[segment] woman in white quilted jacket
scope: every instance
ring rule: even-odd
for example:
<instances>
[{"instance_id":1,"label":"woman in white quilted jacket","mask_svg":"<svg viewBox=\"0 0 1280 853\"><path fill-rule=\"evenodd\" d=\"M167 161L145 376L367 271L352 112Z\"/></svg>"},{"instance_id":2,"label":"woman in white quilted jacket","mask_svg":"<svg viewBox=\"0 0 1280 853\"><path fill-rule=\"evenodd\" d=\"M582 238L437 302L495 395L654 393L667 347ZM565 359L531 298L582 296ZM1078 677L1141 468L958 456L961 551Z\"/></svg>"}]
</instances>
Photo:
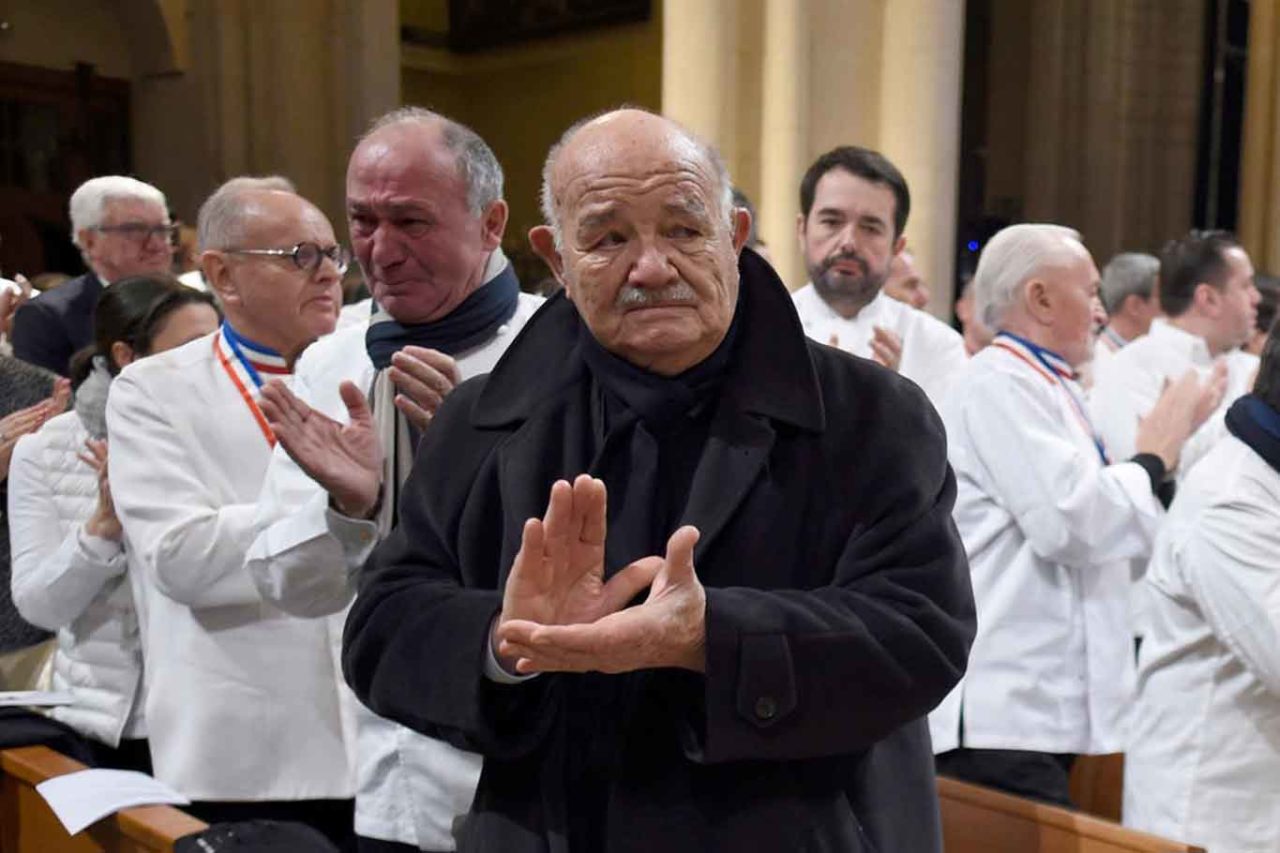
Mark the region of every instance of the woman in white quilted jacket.
<instances>
[{"instance_id":1,"label":"woman in white quilted jacket","mask_svg":"<svg viewBox=\"0 0 1280 853\"><path fill-rule=\"evenodd\" d=\"M184 344L215 330L220 320L211 298L166 276L144 276L118 281L102 291L95 310L95 341L73 360L74 410L55 417L16 444L10 466L8 500L12 562L12 598L22 617L33 624L58 633L53 665L53 688L71 693L72 703L51 709L51 715L84 735L100 766L151 771L141 694L142 666L137 616L127 577L123 538L107 482L107 442L104 413L108 387L116 374L134 360Z\"/></svg>"}]
</instances>

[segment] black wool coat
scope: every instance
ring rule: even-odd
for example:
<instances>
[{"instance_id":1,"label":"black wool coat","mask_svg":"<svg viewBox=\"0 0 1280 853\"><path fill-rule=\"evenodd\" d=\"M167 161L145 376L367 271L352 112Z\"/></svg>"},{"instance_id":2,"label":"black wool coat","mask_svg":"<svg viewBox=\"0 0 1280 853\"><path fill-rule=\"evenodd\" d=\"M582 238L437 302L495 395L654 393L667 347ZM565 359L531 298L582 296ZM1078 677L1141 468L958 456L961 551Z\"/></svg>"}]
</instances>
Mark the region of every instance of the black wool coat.
<instances>
[{"instance_id":1,"label":"black wool coat","mask_svg":"<svg viewBox=\"0 0 1280 853\"><path fill-rule=\"evenodd\" d=\"M460 830L459 851L560 853L585 815L583 800L565 775L581 754L606 755L612 770L592 793L592 819L603 822L606 851L867 851L919 853L941 849L931 748L924 718L962 676L976 624L965 554L950 515L955 492L941 421L918 387L879 366L805 339L787 291L767 264L746 250L740 259L742 312L734 359L724 380L682 520L701 529L694 565L706 590L706 674L661 669L618 675L545 674L517 685L496 684L483 676L489 632L526 518L543 516L551 483L589 470L591 381L577 353L577 311L561 295L547 302L489 375L463 384L448 397L423 441L403 495L399 525L366 564L344 636L345 675L361 700L377 713L486 757L474 805Z\"/></svg>"},{"instance_id":2,"label":"black wool coat","mask_svg":"<svg viewBox=\"0 0 1280 853\"><path fill-rule=\"evenodd\" d=\"M88 272L26 302L15 314L11 337L15 357L65 376L69 375L70 360L75 353L92 342L97 300L103 289L102 283L93 272Z\"/></svg>"}]
</instances>

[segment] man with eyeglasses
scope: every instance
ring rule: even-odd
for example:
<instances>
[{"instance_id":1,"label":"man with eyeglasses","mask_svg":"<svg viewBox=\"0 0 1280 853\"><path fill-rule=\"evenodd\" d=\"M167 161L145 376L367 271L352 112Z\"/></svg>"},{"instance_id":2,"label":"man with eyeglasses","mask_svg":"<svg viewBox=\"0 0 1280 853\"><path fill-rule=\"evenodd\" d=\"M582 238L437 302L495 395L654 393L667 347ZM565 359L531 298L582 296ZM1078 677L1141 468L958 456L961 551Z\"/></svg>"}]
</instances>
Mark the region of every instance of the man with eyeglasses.
<instances>
[{"instance_id":1,"label":"man with eyeglasses","mask_svg":"<svg viewBox=\"0 0 1280 853\"><path fill-rule=\"evenodd\" d=\"M75 190L70 199L71 236L90 271L23 305L15 315L11 337L15 357L67 376L72 355L92 341L94 310L103 287L130 276L166 273L171 269L173 228L168 214L165 196L155 187L130 177L114 175L90 179Z\"/></svg>"},{"instance_id":2,"label":"man with eyeglasses","mask_svg":"<svg viewBox=\"0 0 1280 853\"><path fill-rule=\"evenodd\" d=\"M324 620L297 620L262 599L244 565L245 553L259 532L255 507L276 439L260 408L259 388L270 379L289 381L295 360L309 343L334 329L340 301L340 280L350 258L321 210L274 179L237 178L220 188L200 208L198 228L204 273L225 310L225 321L216 333L130 366L114 381L107 410L112 495L129 545L129 574L138 606L147 684L145 709L156 777L192 799L191 812L210 822L266 818L306 822L350 849L353 783L344 734L332 645L335 627Z\"/></svg>"},{"instance_id":3,"label":"man with eyeglasses","mask_svg":"<svg viewBox=\"0 0 1280 853\"><path fill-rule=\"evenodd\" d=\"M270 384L264 389L263 409L280 440L258 506L264 528L249 552L249 567L265 597L289 613L316 618L344 612L354 596L356 574L371 549L394 526L401 489L420 437L455 383L490 371L541 303L541 298L521 293L516 274L500 247L507 221L502 169L489 146L469 128L426 110L410 106L378 119L355 147L347 172L347 210L353 245L375 303L366 323L344 327L306 352L291 390ZM361 853L454 850L453 823L470 808L481 759L373 714L343 689L355 710L357 763L356 830Z\"/></svg>"}]
</instances>

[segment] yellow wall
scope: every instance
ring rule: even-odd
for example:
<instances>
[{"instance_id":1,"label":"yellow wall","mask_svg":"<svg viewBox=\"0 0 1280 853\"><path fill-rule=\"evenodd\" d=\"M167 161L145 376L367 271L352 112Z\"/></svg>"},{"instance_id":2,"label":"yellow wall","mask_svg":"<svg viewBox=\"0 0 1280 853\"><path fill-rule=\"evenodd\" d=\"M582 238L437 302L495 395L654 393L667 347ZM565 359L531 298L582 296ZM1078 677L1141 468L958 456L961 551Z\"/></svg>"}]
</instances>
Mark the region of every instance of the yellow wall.
<instances>
[{"instance_id":1,"label":"yellow wall","mask_svg":"<svg viewBox=\"0 0 1280 853\"><path fill-rule=\"evenodd\" d=\"M661 20L655 4L655 15L646 23L605 28L516 47L463 55L406 45L403 50L402 96L404 103L426 106L470 126L492 146L506 173L506 194L512 213L505 244L509 249L527 249L526 231L541 222L538 201L542 164L548 149L572 122L589 114L625 103L656 109L661 107Z\"/></svg>"},{"instance_id":2,"label":"yellow wall","mask_svg":"<svg viewBox=\"0 0 1280 853\"><path fill-rule=\"evenodd\" d=\"M117 10L117 3L112 0L40 0L40 2L5 3L4 17L11 25L0 37L0 61L64 70L69 70L78 62L94 64L97 75L129 79L133 72L130 47Z\"/></svg>"}]
</instances>

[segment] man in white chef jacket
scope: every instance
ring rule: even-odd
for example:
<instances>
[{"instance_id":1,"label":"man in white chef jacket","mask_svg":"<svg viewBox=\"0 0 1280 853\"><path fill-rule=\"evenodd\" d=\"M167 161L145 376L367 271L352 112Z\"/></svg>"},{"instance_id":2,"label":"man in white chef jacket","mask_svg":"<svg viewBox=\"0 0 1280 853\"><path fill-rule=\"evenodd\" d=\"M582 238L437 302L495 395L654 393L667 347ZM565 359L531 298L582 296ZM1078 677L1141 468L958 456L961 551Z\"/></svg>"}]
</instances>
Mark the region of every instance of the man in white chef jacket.
<instances>
[{"instance_id":1,"label":"man in white chef jacket","mask_svg":"<svg viewBox=\"0 0 1280 853\"><path fill-rule=\"evenodd\" d=\"M1280 654L1280 441L1280 327L1273 327L1263 351L1258 377L1252 392L1233 403L1225 418L1228 433L1180 484L1179 494L1157 538L1146 581L1150 594L1148 630L1140 655L1137 698L1125 765L1123 818L1127 825L1217 851L1272 851L1280 842Z\"/></svg>"},{"instance_id":2,"label":"man in white chef jacket","mask_svg":"<svg viewBox=\"0 0 1280 853\"><path fill-rule=\"evenodd\" d=\"M904 232L910 208L909 186L899 170L880 153L854 146L841 146L822 155L810 166L802 180L797 230L810 281L792 295L807 336L866 358L871 358L917 383L938 407L953 379L968 359L961 334L931 315L891 297L884 289L893 259L905 250Z\"/></svg>"},{"instance_id":3,"label":"man in white chef jacket","mask_svg":"<svg viewBox=\"0 0 1280 853\"><path fill-rule=\"evenodd\" d=\"M966 676L929 718L939 772L1048 801L1069 805L1068 774L1074 755L1123 750L1123 725L1133 688L1133 653L1127 617L1128 559L1148 555L1162 507L1157 494L1214 390L1192 374L1173 384L1138 430L1135 455L1126 461L1112 456L1091 424L1075 370L1089 359L1102 314L1096 266L1075 231L1055 225L1023 224L1003 229L985 247L974 280L978 316L999 334L964 369L942 409L958 491L954 515L970 561L979 625Z\"/></svg>"},{"instance_id":4,"label":"man in white chef jacket","mask_svg":"<svg viewBox=\"0 0 1280 853\"><path fill-rule=\"evenodd\" d=\"M225 321L216 333L130 366L113 383L108 402L111 490L127 541L130 580L140 612L149 724L155 775L194 801L190 811L209 821L267 818L304 821L343 843L351 836L353 782L343 738L334 664L325 623L294 618L263 600L244 565L245 553L259 531L255 506L276 439L259 406L259 388L272 377L287 380L302 348L333 329L341 297L340 277L350 259L323 213L306 200L268 180L233 179L202 205L198 227L204 273L225 310Z\"/></svg>"},{"instance_id":5,"label":"man in white chef jacket","mask_svg":"<svg viewBox=\"0 0 1280 853\"><path fill-rule=\"evenodd\" d=\"M421 108L403 108L380 118L356 146L347 171L347 207L354 249L376 304L367 322L345 328L311 348L299 364L292 391L268 386L264 408L280 438L258 507L262 531L248 553L248 565L265 597L288 612L310 618L344 612L354 596L356 573L373 547L394 526L397 491L413 459L413 434L425 430L436 407L457 382L489 371L543 300L521 292L514 271L500 247L507 220L501 167L488 145L469 128ZM361 853L407 850L453 850L453 820L470 808L482 759L382 718L360 705L344 687L344 701L354 709L357 764L356 829Z\"/></svg>"},{"instance_id":6,"label":"man in white chef jacket","mask_svg":"<svg viewBox=\"0 0 1280 853\"><path fill-rule=\"evenodd\" d=\"M1093 418L1109 448L1122 457L1132 454L1139 419L1149 412L1166 384L1193 369L1226 387L1220 405L1207 422L1186 444L1180 469L1184 475L1225 433L1222 419L1228 406L1248 391L1258 362L1253 356L1238 357L1236 351L1252 337L1260 294L1253 283L1254 269L1248 254L1228 232L1194 232L1171 242L1161 251L1158 294L1165 317L1152 320L1148 333L1096 366L1090 400Z\"/></svg>"}]
</instances>

